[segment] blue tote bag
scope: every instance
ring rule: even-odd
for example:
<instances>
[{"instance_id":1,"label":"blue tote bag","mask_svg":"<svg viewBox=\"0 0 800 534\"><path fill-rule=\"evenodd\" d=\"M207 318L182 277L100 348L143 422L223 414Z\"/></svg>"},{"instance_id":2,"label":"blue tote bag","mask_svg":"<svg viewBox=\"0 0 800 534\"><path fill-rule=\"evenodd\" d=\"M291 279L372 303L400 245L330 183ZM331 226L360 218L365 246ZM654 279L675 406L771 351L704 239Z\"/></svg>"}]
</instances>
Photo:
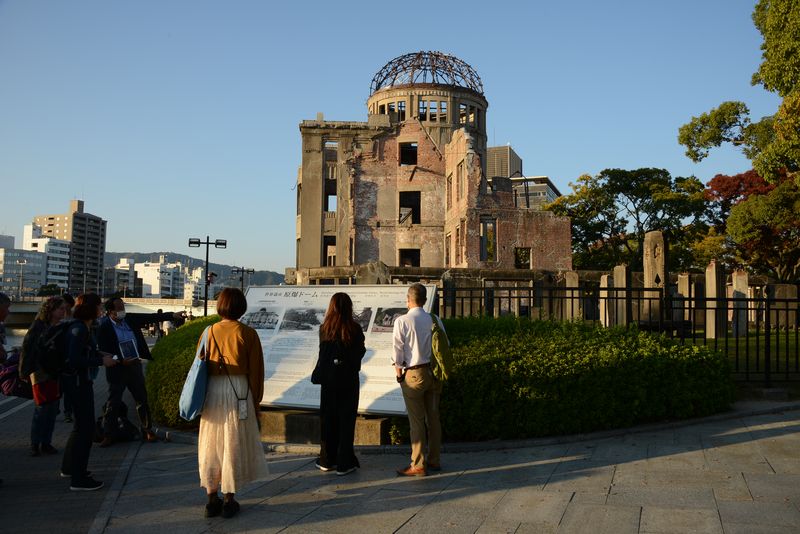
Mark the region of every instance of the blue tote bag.
<instances>
[{"instance_id":1,"label":"blue tote bag","mask_svg":"<svg viewBox=\"0 0 800 534\"><path fill-rule=\"evenodd\" d=\"M195 358L190 369L183 387L179 402L179 411L180 417L190 422L200 416L205 401L208 377L206 350L208 339L209 326L204 331L197 349Z\"/></svg>"}]
</instances>

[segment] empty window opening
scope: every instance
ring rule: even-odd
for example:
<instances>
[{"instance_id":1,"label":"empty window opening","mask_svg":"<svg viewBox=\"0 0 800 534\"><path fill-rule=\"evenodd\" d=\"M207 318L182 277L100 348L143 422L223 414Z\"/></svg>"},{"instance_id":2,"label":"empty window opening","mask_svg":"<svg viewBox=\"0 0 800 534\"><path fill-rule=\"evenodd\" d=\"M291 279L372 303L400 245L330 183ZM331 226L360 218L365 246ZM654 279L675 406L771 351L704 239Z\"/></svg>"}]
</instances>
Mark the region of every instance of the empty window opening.
<instances>
[{"instance_id":1,"label":"empty window opening","mask_svg":"<svg viewBox=\"0 0 800 534\"><path fill-rule=\"evenodd\" d=\"M404 101L398 101L397 104L398 120L400 121L404 121L406 117L406 102Z\"/></svg>"},{"instance_id":2,"label":"empty window opening","mask_svg":"<svg viewBox=\"0 0 800 534\"><path fill-rule=\"evenodd\" d=\"M459 103L459 124L466 124L467 122L467 114L468 106L465 104L461 103L460 105Z\"/></svg>"},{"instance_id":3,"label":"empty window opening","mask_svg":"<svg viewBox=\"0 0 800 534\"><path fill-rule=\"evenodd\" d=\"M452 235L448 232L445 239L445 267L450 267L451 255L451 247Z\"/></svg>"},{"instance_id":4,"label":"empty window opening","mask_svg":"<svg viewBox=\"0 0 800 534\"><path fill-rule=\"evenodd\" d=\"M399 265L402 267L420 267L420 249L399 249Z\"/></svg>"},{"instance_id":5,"label":"empty window opening","mask_svg":"<svg viewBox=\"0 0 800 534\"><path fill-rule=\"evenodd\" d=\"M474 106L469 106L469 111L467 120L468 124L474 125L477 126L476 117L476 107Z\"/></svg>"},{"instance_id":6,"label":"empty window opening","mask_svg":"<svg viewBox=\"0 0 800 534\"><path fill-rule=\"evenodd\" d=\"M435 123L438 119L437 108L437 102L432 100L429 104L429 120Z\"/></svg>"},{"instance_id":7,"label":"empty window opening","mask_svg":"<svg viewBox=\"0 0 800 534\"><path fill-rule=\"evenodd\" d=\"M461 235L461 231L460 227L456 227L455 240L456 260L456 264L460 264L462 261Z\"/></svg>"},{"instance_id":8,"label":"empty window opening","mask_svg":"<svg viewBox=\"0 0 800 534\"><path fill-rule=\"evenodd\" d=\"M410 219L412 224L420 224L421 220L420 207L421 191L407 191L399 193L399 203L400 207L399 222L401 223Z\"/></svg>"},{"instance_id":9,"label":"empty window opening","mask_svg":"<svg viewBox=\"0 0 800 534\"><path fill-rule=\"evenodd\" d=\"M440 118L441 121L446 122L447 120L447 102L441 101L439 106Z\"/></svg>"},{"instance_id":10,"label":"empty window opening","mask_svg":"<svg viewBox=\"0 0 800 534\"><path fill-rule=\"evenodd\" d=\"M462 161L457 165L456 174L456 200L459 200L464 197L464 193L465 189L464 185L465 181L464 176L464 162Z\"/></svg>"},{"instance_id":11,"label":"empty window opening","mask_svg":"<svg viewBox=\"0 0 800 534\"><path fill-rule=\"evenodd\" d=\"M426 121L428 120L427 113L427 105L428 103L424 100L419 100L418 117L420 121Z\"/></svg>"},{"instance_id":12,"label":"empty window opening","mask_svg":"<svg viewBox=\"0 0 800 534\"><path fill-rule=\"evenodd\" d=\"M480 260L483 261L492 262L497 261L496 250L496 219L488 217L481 217L480 224Z\"/></svg>"},{"instance_id":13,"label":"empty window opening","mask_svg":"<svg viewBox=\"0 0 800 534\"><path fill-rule=\"evenodd\" d=\"M333 179L325 179L325 186L324 207L323 211L330 212L335 212L337 208L337 180Z\"/></svg>"},{"instance_id":14,"label":"empty window opening","mask_svg":"<svg viewBox=\"0 0 800 534\"><path fill-rule=\"evenodd\" d=\"M448 174L446 181L446 188L445 209L449 209L452 203L452 174Z\"/></svg>"},{"instance_id":15,"label":"empty window opening","mask_svg":"<svg viewBox=\"0 0 800 534\"><path fill-rule=\"evenodd\" d=\"M323 250L325 261L324 265L329 266L336 266L336 236L323 236Z\"/></svg>"},{"instance_id":16,"label":"empty window opening","mask_svg":"<svg viewBox=\"0 0 800 534\"><path fill-rule=\"evenodd\" d=\"M415 142L413 143L400 143L400 165L417 165L417 143Z\"/></svg>"},{"instance_id":17,"label":"empty window opening","mask_svg":"<svg viewBox=\"0 0 800 534\"><path fill-rule=\"evenodd\" d=\"M530 261L531 247L518 247L513 250L514 252L515 268L520 269L530 269Z\"/></svg>"},{"instance_id":18,"label":"empty window opening","mask_svg":"<svg viewBox=\"0 0 800 534\"><path fill-rule=\"evenodd\" d=\"M384 115L386 114L386 105L384 104L380 104L378 110L379 108L379 114Z\"/></svg>"}]
</instances>

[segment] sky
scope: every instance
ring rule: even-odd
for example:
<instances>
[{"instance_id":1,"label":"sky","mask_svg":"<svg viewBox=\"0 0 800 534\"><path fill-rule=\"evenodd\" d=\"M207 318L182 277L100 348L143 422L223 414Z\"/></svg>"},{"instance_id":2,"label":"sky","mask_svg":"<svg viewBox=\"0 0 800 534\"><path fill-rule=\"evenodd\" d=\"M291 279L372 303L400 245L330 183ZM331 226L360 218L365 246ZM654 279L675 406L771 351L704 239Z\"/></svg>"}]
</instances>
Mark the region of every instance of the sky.
<instances>
[{"instance_id":1,"label":"sky","mask_svg":"<svg viewBox=\"0 0 800 534\"><path fill-rule=\"evenodd\" d=\"M730 99L746 102L754 120L775 113L780 99L749 82L761 59L761 37L751 21L755 0L674 0L667 2L632 0L501 1L418 4L367 2L301 2L170 0L0 0L0 234L13 235L21 248L23 227L37 215L67 212L71 199L84 199L85 211L107 219L107 251L119 252L173 251L201 258L205 251L187 247L188 237L227 239L228 249L211 249L211 262L281 272L295 264L295 183L301 159L300 122L322 112L327 120L366 121L371 78L394 57L422 50L435 50L454 55L471 65L482 79L487 100L487 133L490 146L510 144L522 158L525 175L547 175L564 194L581 174L596 174L607 168L664 167L674 176L695 176L705 183L717 174L736 174L750 169L749 161L732 146L718 149L699 165L689 161L676 138L680 125Z\"/></svg>"}]
</instances>

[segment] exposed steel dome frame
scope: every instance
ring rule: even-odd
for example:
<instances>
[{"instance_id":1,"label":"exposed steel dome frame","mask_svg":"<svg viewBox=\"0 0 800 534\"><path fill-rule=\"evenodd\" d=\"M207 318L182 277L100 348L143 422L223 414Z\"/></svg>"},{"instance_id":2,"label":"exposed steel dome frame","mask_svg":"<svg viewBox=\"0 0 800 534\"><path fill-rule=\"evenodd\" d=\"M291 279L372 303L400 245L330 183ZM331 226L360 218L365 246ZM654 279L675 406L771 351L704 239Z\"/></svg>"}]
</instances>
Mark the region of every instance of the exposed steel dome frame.
<instances>
[{"instance_id":1,"label":"exposed steel dome frame","mask_svg":"<svg viewBox=\"0 0 800 534\"><path fill-rule=\"evenodd\" d=\"M387 63L372 79L370 91L370 96L382 89L390 87L420 84L435 84L462 87L470 89L483 96L483 87L482 82L476 71L467 63L454 56L436 51L421 51L403 55L396 58Z\"/></svg>"}]
</instances>

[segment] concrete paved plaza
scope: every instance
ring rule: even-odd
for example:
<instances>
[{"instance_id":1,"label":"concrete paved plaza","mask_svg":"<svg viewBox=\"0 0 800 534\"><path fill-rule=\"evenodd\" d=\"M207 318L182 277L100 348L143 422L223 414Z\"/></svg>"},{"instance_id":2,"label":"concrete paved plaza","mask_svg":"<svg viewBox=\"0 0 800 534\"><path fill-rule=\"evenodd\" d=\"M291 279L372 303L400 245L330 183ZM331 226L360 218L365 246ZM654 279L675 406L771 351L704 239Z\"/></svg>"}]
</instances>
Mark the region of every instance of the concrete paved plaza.
<instances>
[{"instance_id":1,"label":"concrete paved plaza","mask_svg":"<svg viewBox=\"0 0 800 534\"><path fill-rule=\"evenodd\" d=\"M234 519L203 518L205 496L198 484L194 435L170 432L173 442L117 444L109 449L93 448L89 467L106 485L100 492L70 493L68 480L59 478L60 456L28 458L28 437L32 405L19 400L0 397L3 460L0 467L3 532L182 533L210 532L363 533L397 532L564 533L798 533L800 524L800 404L755 402L737 404L733 412L685 424L653 425L622 431L515 443L501 442L447 446L443 459L443 472L426 478L405 479L395 476L395 469L408 462L408 454L397 449L365 449L359 453L363 469L343 477L317 471L313 447L281 447L282 452L269 452L270 477L236 495L243 509ZM69 426L59 418L54 445L62 449ZM97 389L98 407L106 397L102 382Z\"/></svg>"}]
</instances>

